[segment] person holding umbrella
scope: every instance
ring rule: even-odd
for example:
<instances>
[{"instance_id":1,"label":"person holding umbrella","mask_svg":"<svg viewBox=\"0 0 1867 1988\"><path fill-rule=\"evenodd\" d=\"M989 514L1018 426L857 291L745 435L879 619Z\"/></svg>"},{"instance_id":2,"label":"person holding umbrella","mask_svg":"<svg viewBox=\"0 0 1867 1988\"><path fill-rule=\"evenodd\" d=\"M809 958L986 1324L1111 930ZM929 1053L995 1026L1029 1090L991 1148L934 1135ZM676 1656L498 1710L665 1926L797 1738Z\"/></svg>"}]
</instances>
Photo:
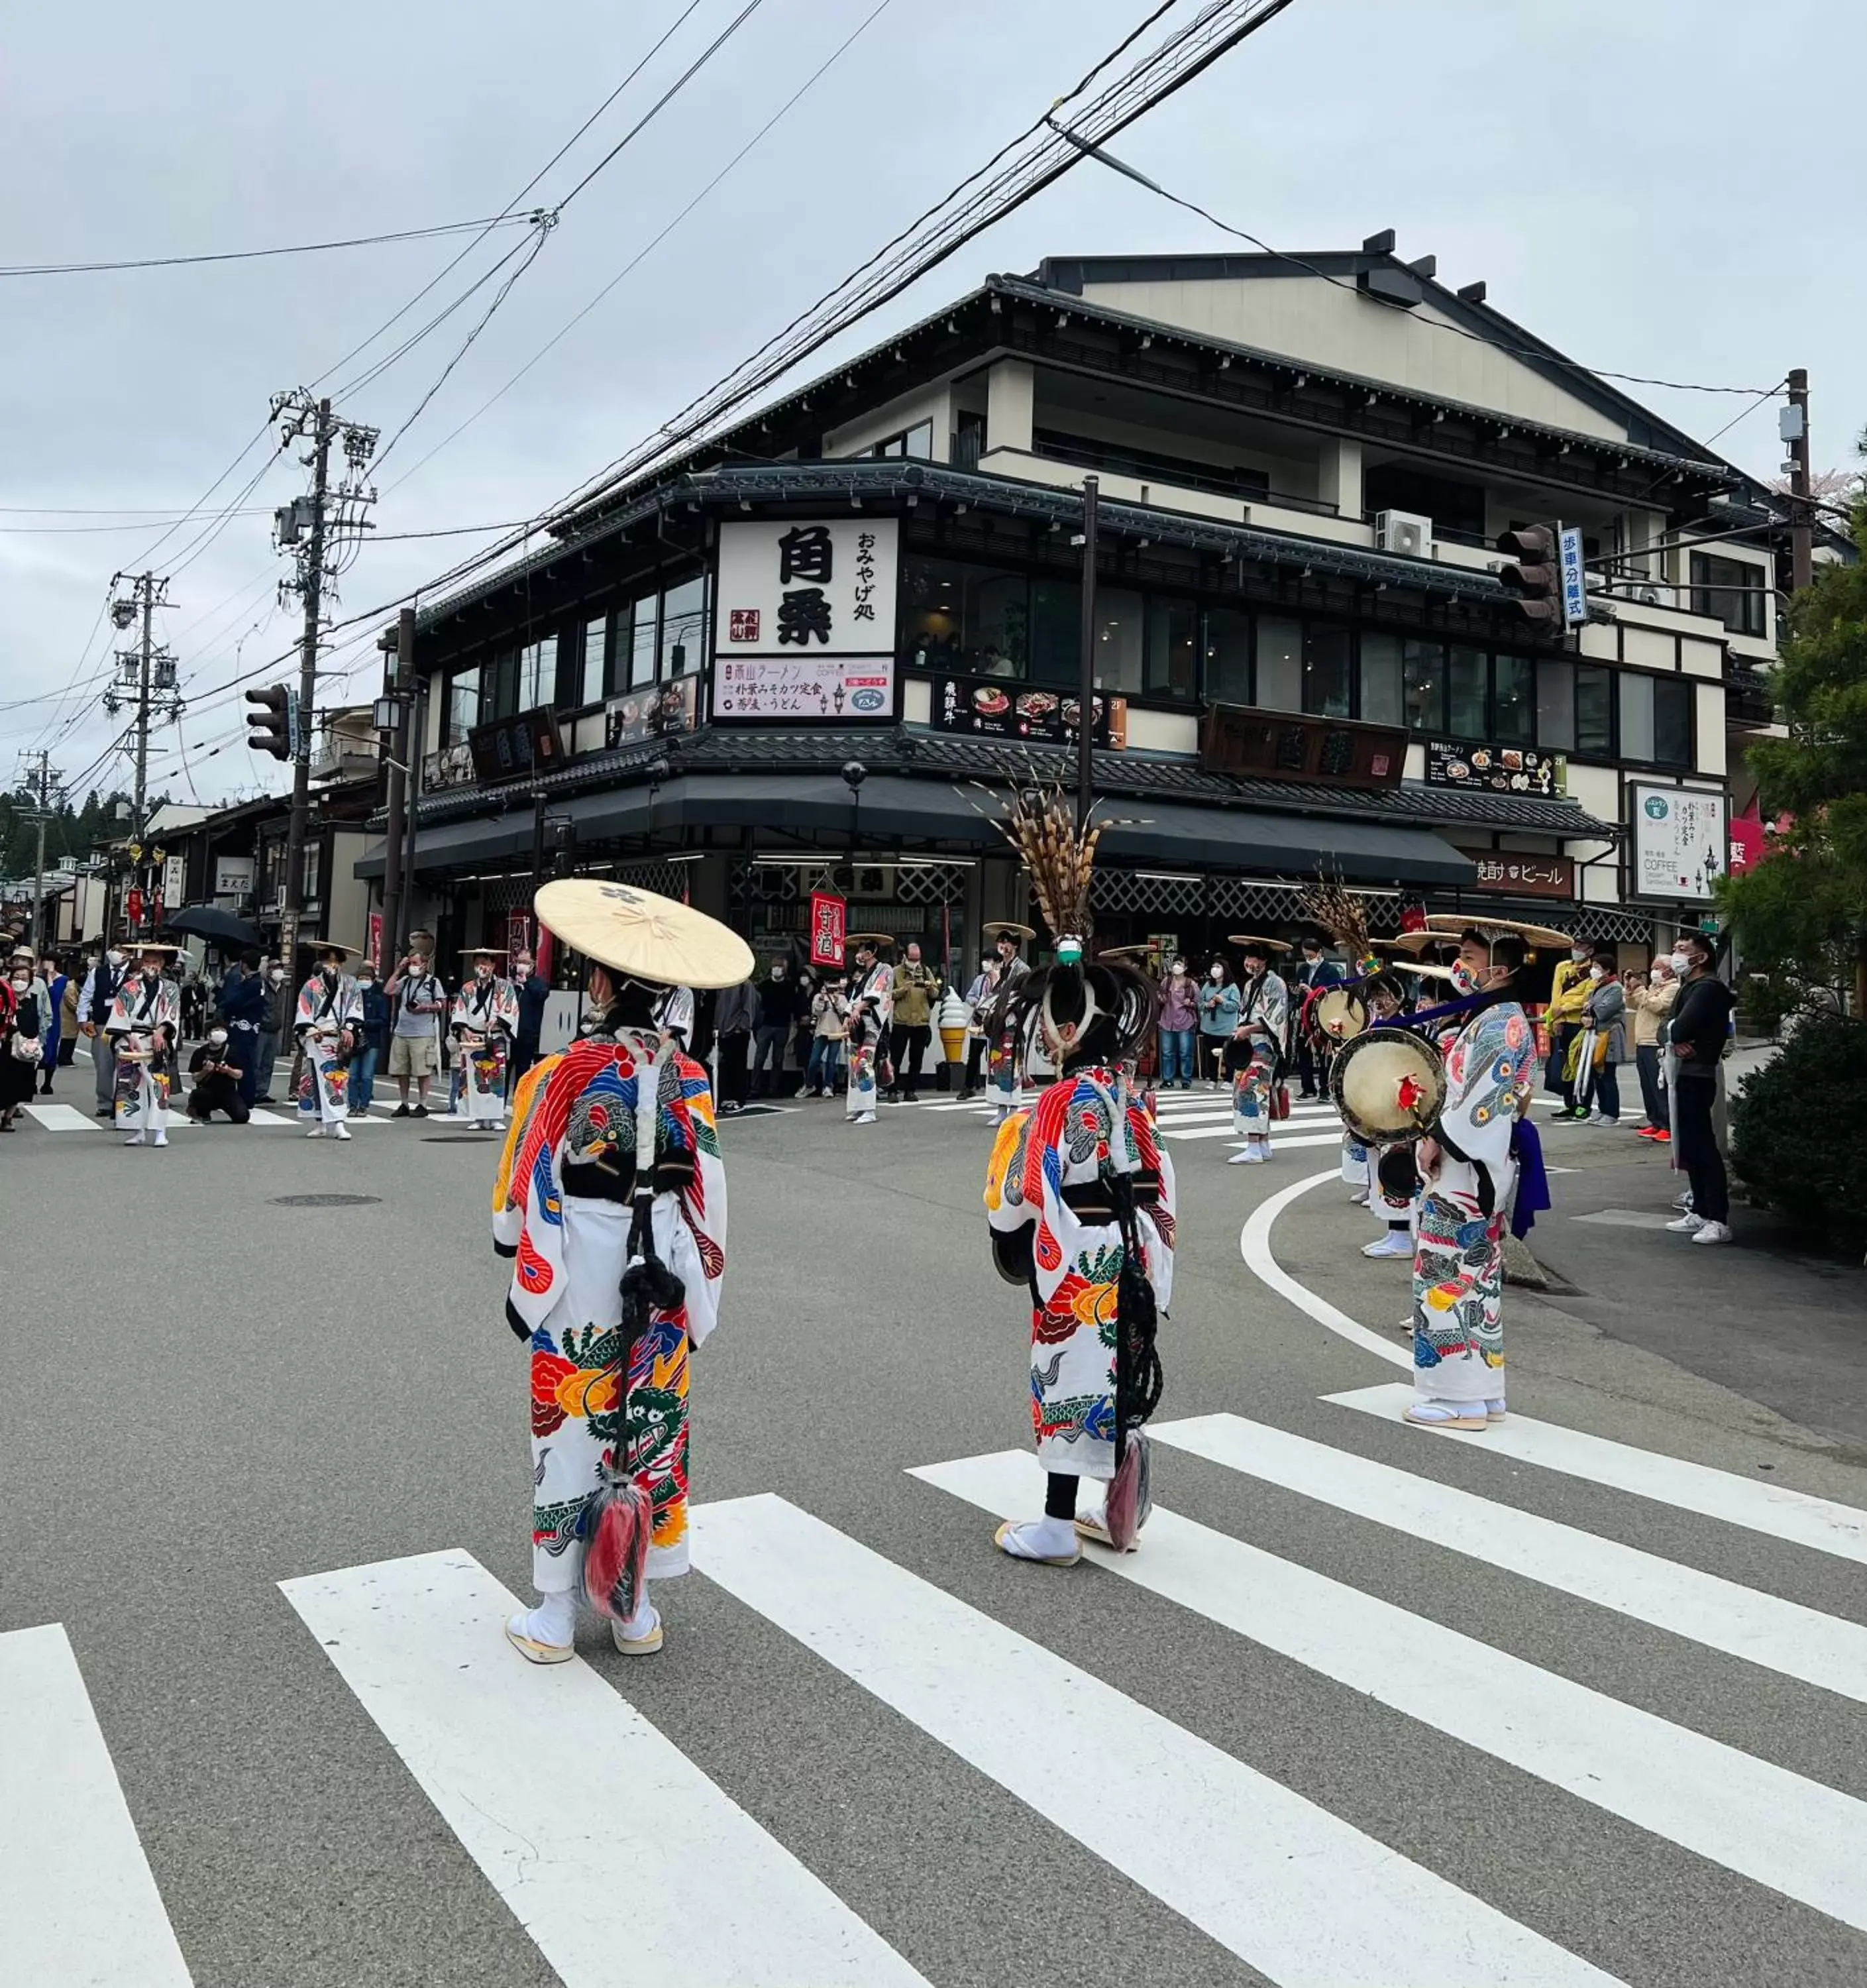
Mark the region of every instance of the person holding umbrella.
<instances>
[{"instance_id":1,"label":"person holding umbrella","mask_svg":"<svg viewBox=\"0 0 1867 1988\"><path fill-rule=\"evenodd\" d=\"M752 971L750 948L723 925L675 901L599 878L549 882L535 900L539 924L589 961L589 1025L572 1046L535 1064L521 1081L494 1191L494 1246L516 1264L505 1316L530 1352L527 1387L533 1453L532 1573L539 1602L507 1621L506 1638L528 1662L549 1665L572 1660L579 1599L608 1618L616 1648L627 1656L648 1656L663 1648L663 1630L647 1584L687 1572L690 1359L716 1324L725 1263L726 1186L707 1072L656 1026L657 1002L672 985L702 989L740 986Z\"/></svg>"}]
</instances>

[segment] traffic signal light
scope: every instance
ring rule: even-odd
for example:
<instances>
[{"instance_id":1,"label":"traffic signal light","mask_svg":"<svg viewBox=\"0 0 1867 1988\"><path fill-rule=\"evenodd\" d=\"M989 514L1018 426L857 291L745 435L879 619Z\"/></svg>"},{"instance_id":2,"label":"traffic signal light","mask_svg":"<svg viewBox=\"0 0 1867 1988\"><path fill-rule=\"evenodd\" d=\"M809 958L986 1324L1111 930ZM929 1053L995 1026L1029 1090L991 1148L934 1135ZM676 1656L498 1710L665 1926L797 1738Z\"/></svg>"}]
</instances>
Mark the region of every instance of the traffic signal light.
<instances>
[{"instance_id":1,"label":"traffic signal light","mask_svg":"<svg viewBox=\"0 0 1867 1988\"><path fill-rule=\"evenodd\" d=\"M1514 528L1500 535L1495 549L1506 557L1497 575L1507 594L1505 612L1541 634L1559 637L1565 631L1555 532L1551 527L1539 524Z\"/></svg>"},{"instance_id":2,"label":"traffic signal light","mask_svg":"<svg viewBox=\"0 0 1867 1988\"><path fill-rule=\"evenodd\" d=\"M248 735L247 742L250 750L265 752L283 762L292 757L292 694L285 685L276 685L262 689L249 689L244 694L248 705L260 707L248 712Z\"/></svg>"}]
</instances>

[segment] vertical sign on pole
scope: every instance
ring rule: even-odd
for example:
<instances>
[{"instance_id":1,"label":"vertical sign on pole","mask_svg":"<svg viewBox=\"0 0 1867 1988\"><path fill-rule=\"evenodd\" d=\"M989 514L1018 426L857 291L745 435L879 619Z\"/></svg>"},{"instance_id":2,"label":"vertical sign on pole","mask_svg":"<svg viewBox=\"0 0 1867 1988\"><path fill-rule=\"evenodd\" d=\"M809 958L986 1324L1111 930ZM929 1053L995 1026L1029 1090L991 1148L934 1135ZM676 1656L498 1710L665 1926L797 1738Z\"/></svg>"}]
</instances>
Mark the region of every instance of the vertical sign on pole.
<instances>
[{"instance_id":1,"label":"vertical sign on pole","mask_svg":"<svg viewBox=\"0 0 1867 1988\"><path fill-rule=\"evenodd\" d=\"M822 891L813 891L810 901L810 955L812 965L840 969L844 966L846 924L846 902L842 898Z\"/></svg>"},{"instance_id":2,"label":"vertical sign on pole","mask_svg":"<svg viewBox=\"0 0 1867 1988\"><path fill-rule=\"evenodd\" d=\"M1573 627L1585 624L1588 620L1582 534L1579 526L1561 526L1558 536L1561 606L1565 627Z\"/></svg>"}]
</instances>

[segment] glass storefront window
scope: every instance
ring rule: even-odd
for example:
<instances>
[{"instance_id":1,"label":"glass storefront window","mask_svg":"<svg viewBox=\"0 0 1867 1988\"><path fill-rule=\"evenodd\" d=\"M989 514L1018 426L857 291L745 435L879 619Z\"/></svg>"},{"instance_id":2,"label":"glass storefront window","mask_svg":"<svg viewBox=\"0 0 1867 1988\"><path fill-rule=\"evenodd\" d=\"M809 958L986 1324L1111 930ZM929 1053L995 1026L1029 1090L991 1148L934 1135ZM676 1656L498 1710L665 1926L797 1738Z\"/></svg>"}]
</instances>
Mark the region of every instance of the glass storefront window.
<instances>
[{"instance_id":1,"label":"glass storefront window","mask_svg":"<svg viewBox=\"0 0 1867 1988\"><path fill-rule=\"evenodd\" d=\"M1028 674L1030 651L1030 583L1021 573L954 561L911 556L904 571L904 649L910 665L972 674L1021 678Z\"/></svg>"},{"instance_id":2,"label":"glass storefront window","mask_svg":"<svg viewBox=\"0 0 1867 1988\"><path fill-rule=\"evenodd\" d=\"M1501 654L1494 657L1494 739L1498 743L1517 747L1534 744L1536 718L1534 664L1532 658Z\"/></svg>"},{"instance_id":3,"label":"glass storefront window","mask_svg":"<svg viewBox=\"0 0 1867 1988\"><path fill-rule=\"evenodd\" d=\"M555 697L558 641L555 634L526 645L520 651L517 661L517 678L515 709L523 712L552 703Z\"/></svg>"},{"instance_id":4,"label":"glass storefront window","mask_svg":"<svg viewBox=\"0 0 1867 1988\"><path fill-rule=\"evenodd\" d=\"M584 628L579 701L583 706L592 705L601 701L607 688L605 675L607 650L608 617L605 616L586 623Z\"/></svg>"},{"instance_id":5,"label":"glass storefront window","mask_svg":"<svg viewBox=\"0 0 1867 1988\"><path fill-rule=\"evenodd\" d=\"M1293 618L1261 615L1256 623L1256 703L1264 709L1295 712L1302 710L1301 624Z\"/></svg>"},{"instance_id":6,"label":"glass storefront window","mask_svg":"<svg viewBox=\"0 0 1867 1988\"><path fill-rule=\"evenodd\" d=\"M1353 638L1350 629L1325 624L1310 624L1305 628L1301 706L1307 714L1345 719L1352 715L1352 668Z\"/></svg>"},{"instance_id":7,"label":"glass storefront window","mask_svg":"<svg viewBox=\"0 0 1867 1988\"><path fill-rule=\"evenodd\" d=\"M1081 590L1078 582L1045 578L1033 580L1030 589L1031 674L1034 681L1055 688L1077 688L1079 685Z\"/></svg>"},{"instance_id":8,"label":"glass storefront window","mask_svg":"<svg viewBox=\"0 0 1867 1988\"><path fill-rule=\"evenodd\" d=\"M469 732L479 722L481 671L477 668L457 673L448 679L445 744L451 745L463 742Z\"/></svg>"},{"instance_id":9,"label":"glass storefront window","mask_svg":"<svg viewBox=\"0 0 1867 1988\"><path fill-rule=\"evenodd\" d=\"M657 654L657 627L659 596L652 593L633 604L629 687L640 688L653 683L655 678Z\"/></svg>"},{"instance_id":10,"label":"glass storefront window","mask_svg":"<svg viewBox=\"0 0 1867 1988\"><path fill-rule=\"evenodd\" d=\"M1396 634L1365 631L1360 637L1360 717L1364 722L1399 727L1406 723L1403 686L1401 639Z\"/></svg>"},{"instance_id":11,"label":"glass storefront window","mask_svg":"<svg viewBox=\"0 0 1867 1988\"><path fill-rule=\"evenodd\" d=\"M1619 691L1621 747L1624 757L1649 762L1654 758L1654 719L1653 678L1629 672L1620 676Z\"/></svg>"},{"instance_id":12,"label":"glass storefront window","mask_svg":"<svg viewBox=\"0 0 1867 1988\"><path fill-rule=\"evenodd\" d=\"M699 668L704 650L707 588L704 577L697 576L665 592L662 610L660 675L665 679L684 675Z\"/></svg>"},{"instance_id":13,"label":"glass storefront window","mask_svg":"<svg viewBox=\"0 0 1867 1988\"><path fill-rule=\"evenodd\" d=\"M1096 647L1094 659L1094 680L1096 688L1118 694L1139 694L1143 688L1145 627L1142 596L1126 590L1098 587L1096 596Z\"/></svg>"},{"instance_id":14,"label":"glass storefront window","mask_svg":"<svg viewBox=\"0 0 1867 1988\"><path fill-rule=\"evenodd\" d=\"M1575 751L1581 755L1603 758L1613 757L1613 673L1607 668L1589 665L1575 666Z\"/></svg>"},{"instance_id":15,"label":"glass storefront window","mask_svg":"<svg viewBox=\"0 0 1867 1988\"><path fill-rule=\"evenodd\" d=\"M1489 658L1486 651L1456 645L1449 651L1447 728L1452 736L1483 741L1491 737L1487 703Z\"/></svg>"},{"instance_id":16,"label":"glass storefront window","mask_svg":"<svg viewBox=\"0 0 1867 1988\"><path fill-rule=\"evenodd\" d=\"M1654 759L1659 764L1688 769L1693 766L1693 709L1695 694L1693 683L1683 678L1662 678L1654 680Z\"/></svg>"},{"instance_id":17,"label":"glass storefront window","mask_svg":"<svg viewBox=\"0 0 1867 1988\"><path fill-rule=\"evenodd\" d=\"M1573 751L1575 742L1575 665L1570 661L1545 659L1539 663L1537 673L1537 742L1545 749L1560 752Z\"/></svg>"},{"instance_id":18,"label":"glass storefront window","mask_svg":"<svg viewBox=\"0 0 1867 1988\"><path fill-rule=\"evenodd\" d=\"M1203 694L1207 701L1247 706L1253 702L1251 674L1251 617L1242 610L1224 607L1209 609L1205 617L1205 663Z\"/></svg>"},{"instance_id":19,"label":"glass storefront window","mask_svg":"<svg viewBox=\"0 0 1867 1988\"><path fill-rule=\"evenodd\" d=\"M1403 645L1404 688L1407 722L1413 732L1430 735L1441 734L1446 730L1445 700L1447 674L1444 645L1436 641L1405 638Z\"/></svg>"},{"instance_id":20,"label":"glass storefront window","mask_svg":"<svg viewBox=\"0 0 1867 1988\"><path fill-rule=\"evenodd\" d=\"M1198 651L1198 609L1191 600L1155 595L1149 599L1146 682L1149 695L1191 701L1197 693Z\"/></svg>"}]
</instances>

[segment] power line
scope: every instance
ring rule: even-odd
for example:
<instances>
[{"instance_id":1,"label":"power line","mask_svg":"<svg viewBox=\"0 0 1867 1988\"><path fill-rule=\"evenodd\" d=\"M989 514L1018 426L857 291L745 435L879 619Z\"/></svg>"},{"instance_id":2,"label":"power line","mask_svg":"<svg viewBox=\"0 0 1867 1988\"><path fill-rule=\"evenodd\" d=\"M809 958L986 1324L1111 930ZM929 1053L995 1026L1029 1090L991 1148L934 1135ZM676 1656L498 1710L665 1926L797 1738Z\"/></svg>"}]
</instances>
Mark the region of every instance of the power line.
<instances>
[{"instance_id":1,"label":"power line","mask_svg":"<svg viewBox=\"0 0 1867 1988\"><path fill-rule=\"evenodd\" d=\"M50 276L215 264L318 253L378 245L437 238L512 224L524 217L512 216L508 210L498 215L410 229L247 250L62 263L0 265L0 278Z\"/></svg>"},{"instance_id":2,"label":"power line","mask_svg":"<svg viewBox=\"0 0 1867 1988\"><path fill-rule=\"evenodd\" d=\"M1083 154L1174 205L1200 217L1220 231L1246 243L1274 259L1300 269L1336 287L1360 296L1357 286L1301 256L1278 249L1247 231L1223 220L1197 202L1170 190L1132 166L1110 155L1100 144L1083 138L1048 117L1045 120L1056 134ZM1518 345L1438 319L1418 318L1413 323L1515 356L1600 377L1681 391L1768 397L1779 390L1685 382L1593 367L1561 357L1542 347Z\"/></svg>"},{"instance_id":3,"label":"power line","mask_svg":"<svg viewBox=\"0 0 1867 1988\"><path fill-rule=\"evenodd\" d=\"M392 491L401 485L486 413L593 310L706 199L819 82L893 1L881 0L809 78L672 219L653 236L591 299L491 395L388 488Z\"/></svg>"}]
</instances>

